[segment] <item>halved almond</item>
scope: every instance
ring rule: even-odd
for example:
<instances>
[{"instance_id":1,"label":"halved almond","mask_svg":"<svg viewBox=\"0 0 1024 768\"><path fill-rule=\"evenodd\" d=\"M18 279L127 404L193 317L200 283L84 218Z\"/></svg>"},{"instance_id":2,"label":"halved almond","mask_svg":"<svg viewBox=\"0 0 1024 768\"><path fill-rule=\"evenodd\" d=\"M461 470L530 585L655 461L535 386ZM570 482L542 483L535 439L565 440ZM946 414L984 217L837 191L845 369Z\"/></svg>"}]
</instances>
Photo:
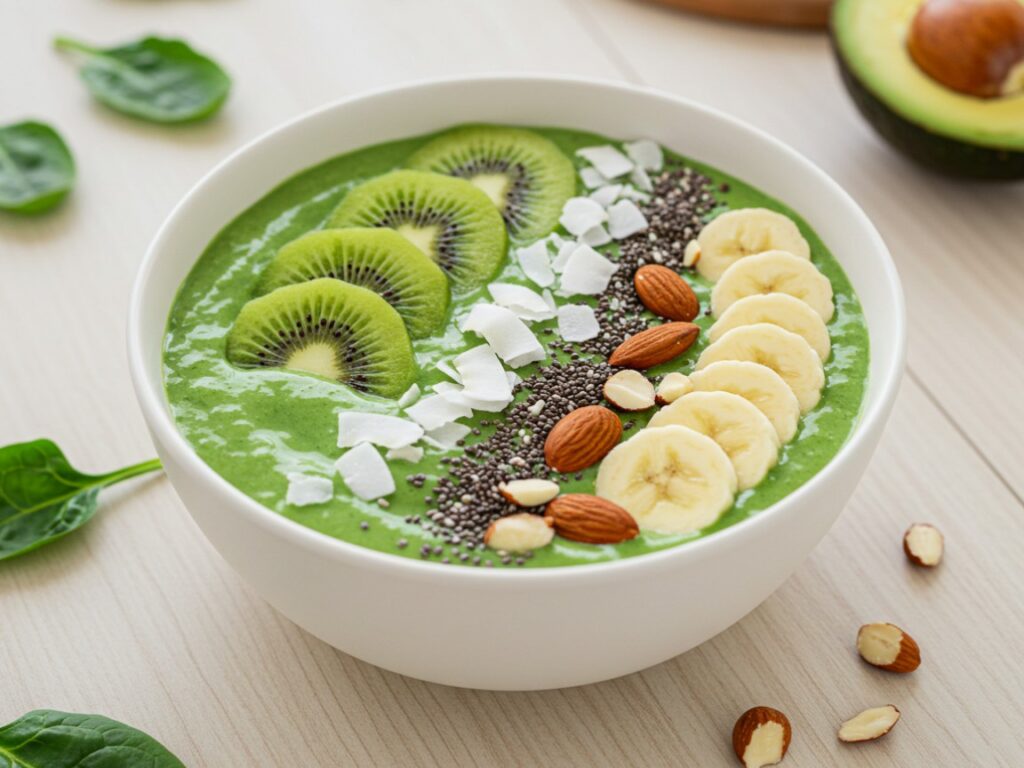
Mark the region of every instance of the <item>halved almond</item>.
<instances>
[{"instance_id":1,"label":"halved almond","mask_svg":"<svg viewBox=\"0 0 1024 768\"><path fill-rule=\"evenodd\" d=\"M521 479L500 483L497 490L508 501L518 506L525 507L536 507L545 504L557 496L560 490L558 484L549 480L537 478Z\"/></svg>"},{"instance_id":2,"label":"halved almond","mask_svg":"<svg viewBox=\"0 0 1024 768\"><path fill-rule=\"evenodd\" d=\"M743 713L735 724L732 735L733 747L736 755L746 768L758 768L779 763L785 755L791 740L792 731L789 719L781 712L770 707L756 706Z\"/></svg>"},{"instance_id":3,"label":"halved almond","mask_svg":"<svg viewBox=\"0 0 1024 768\"><path fill-rule=\"evenodd\" d=\"M899 627L890 623L872 623L861 626L857 638L857 649L861 657L867 662L877 667L896 673L906 673L914 671L920 664L920 651L916 641Z\"/></svg>"},{"instance_id":4,"label":"halved almond","mask_svg":"<svg viewBox=\"0 0 1024 768\"><path fill-rule=\"evenodd\" d=\"M484 544L493 549L511 552L521 552L539 549L550 543L554 535L550 522L543 517L529 513L518 513L497 519L491 523L484 535Z\"/></svg>"},{"instance_id":5,"label":"halved almond","mask_svg":"<svg viewBox=\"0 0 1024 768\"><path fill-rule=\"evenodd\" d=\"M838 737L840 741L852 743L876 740L887 734L900 719L901 713L895 706L890 704L885 706L867 709L842 723L838 732Z\"/></svg>"},{"instance_id":6,"label":"halved almond","mask_svg":"<svg viewBox=\"0 0 1024 768\"><path fill-rule=\"evenodd\" d=\"M684 251L684 255L682 263L686 268L694 267L701 257L699 242L695 239L686 244Z\"/></svg>"},{"instance_id":7,"label":"halved almond","mask_svg":"<svg viewBox=\"0 0 1024 768\"><path fill-rule=\"evenodd\" d=\"M656 388L655 397L657 405L666 405L672 403L680 397L693 391L694 387L689 377L684 374L677 372L670 372L663 377Z\"/></svg>"},{"instance_id":8,"label":"halved almond","mask_svg":"<svg viewBox=\"0 0 1024 768\"><path fill-rule=\"evenodd\" d=\"M908 528L904 535L903 542L904 551L909 561L915 565L925 567L934 567L941 561L944 551L944 538L937 528L927 523L915 523Z\"/></svg>"},{"instance_id":9,"label":"halved almond","mask_svg":"<svg viewBox=\"0 0 1024 768\"><path fill-rule=\"evenodd\" d=\"M655 404L655 389L652 383L639 371L628 369L619 371L608 378L605 383L603 389L604 398L615 407L624 411L640 411L652 408Z\"/></svg>"}]
</instances>

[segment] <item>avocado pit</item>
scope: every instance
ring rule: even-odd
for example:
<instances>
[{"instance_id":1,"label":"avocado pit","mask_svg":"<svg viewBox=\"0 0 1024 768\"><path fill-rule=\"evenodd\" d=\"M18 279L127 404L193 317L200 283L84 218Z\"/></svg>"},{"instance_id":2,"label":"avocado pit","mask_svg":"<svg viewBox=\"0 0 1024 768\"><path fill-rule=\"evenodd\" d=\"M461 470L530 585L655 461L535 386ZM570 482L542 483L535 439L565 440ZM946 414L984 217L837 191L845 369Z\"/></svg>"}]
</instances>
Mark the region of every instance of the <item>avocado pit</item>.
<instances>
[{"instance_id":1,"label":"avocado pit","mask_svg":"<svg viewBox=\"0 0 1024 768\"><path fill-rule=\"evenodd\" d=\"M915 64L931 78L949 89L978 98L989 99L1010 96L1024 92L1024 6L1017 0L929 0L920 6L908 30L907 49Z\"/></svg>"}]
</instances>

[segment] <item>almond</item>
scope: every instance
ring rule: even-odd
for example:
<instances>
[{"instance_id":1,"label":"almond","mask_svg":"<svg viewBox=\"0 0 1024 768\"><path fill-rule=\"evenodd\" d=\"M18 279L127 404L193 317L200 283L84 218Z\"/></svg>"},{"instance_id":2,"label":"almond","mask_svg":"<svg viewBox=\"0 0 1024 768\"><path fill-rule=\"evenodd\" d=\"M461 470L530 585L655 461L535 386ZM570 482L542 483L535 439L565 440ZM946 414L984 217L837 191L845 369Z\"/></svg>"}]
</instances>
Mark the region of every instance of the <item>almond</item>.
<instances>
[{"instance_id":1,"label":"almond","mask_svg":"<svg viewBox=\"0 0 1024 768\"><path fill-rule=\"evenodd\" d=\"M642 411L651 408L655 405L655 390L653 384L642 374L635 370L628 369L617 372L608 378L603 387L603 395L614 407L624 411Z\"/></svg>"},{"instance_id":2,"label":"almond","mask_svg":"<svg viewBox=\"0 0 1024 768\"><path fill-rule=\"evenodd\" d=\"M684 250L683 266L687 268L691 268L695 266L699 260L701 253L698 241L696 239L689 242L686 246Z\"/></svg>"},{"instance_id":3,"label":"almond","mask_svg":"<svg viewBox=\"0 0 1024 768\"><path fill-rule=\"evenodd\" d=\"M656 389L656 403L659 405L666 405L672 403L680 397L693 391L694 387L689 377L679 372L670 372L663 377Z\"/></svg>"},{"instance_id":4,"label":"almond","mask_svg":"<svg viewBox=\"0 0 1024 768\"><path fill-rule=\"evenodd\" d=\"M519 479L499 484L498 491L506 500L518 506L525 507L535 507L545 504L558 495L559 487L556 483L550 480L535 478Z\"/></svg>"},{"instance_id":5,"label":"almond","mask_svg":"<svg viewBox=\"0 0 1024 768\"><path fill-rule=\"evenodd\" d=\"M575 541L593 544L613 544L635 538L639 532L639 528L635 520L628 512L612 502L602 498L586 494L567 494L557 498L548 504L545 513L558 536Z\"/></svg>"},{"instance_id":6,"label":"almond","mask_svg":"<svg viewBox=\"0 0 1024 768\"><path fill-rule=\"evenodd\" d=\"M904 552L909 561L915 565L923 567L934 567L938 565L942 558L944 550L944 537L934 526L924 523L918 523L910 526L904 534L903 543Z\"/></svg>"},{"instance_id":7,"label":"almond","mask_svg":"<svg viewBox=\"0 0 1024 768\"><path fill-rule=\"evenodd\" d=\"M758 768L779 763L786 754L791 740L792 731L789 719L781 712L770 707L758 706L745 711L737 721L733 730L732 738L735 754L746 768Z\"/></svg>"},{"instance_id":8,"label":"almond","mask_svg":"<svg viewBox=\"0 0 1024 768\"><path fill-rule=\"evenodd\" d=\"M492 549L510 552L520 552L536 550L550 543L554 534L549 521L545 518L535 514L523 512L500 518L491 523L484 535L484 544Z\"/></svg>"},{"instance_id":9,"label":"almond","mask_svg":"<svg viewBox=\"0 0 1024 768\"><path fill-rule=\"evenodd\" d=\"M880 707L872 708L863 711L841 724L838 734L840 741L852 743L876 740L887 734L900 719L901 712L892 704Z\"/></svg>"},{"instance_id":10,"label":"almond","mask_svg":"<svg viewBox=\"0 0 1024 768\"><path fill-rule=\"evenodd\" d=\"M921 661L919 647L911 636L895 625L888 623L874 623L864 625L860 628L857 638L857 650L865 661L877 667L896 673L908 673L917 669Z\"/></svg>"},{"instance_id":11,"label":"almond","mask_svg":"<svg viewBox=\"0 0 1024 768\"><path fill-rule=\"evenodd\" d=\"M634 276L634 287L640 300L647 309L659 316L670 320L691 321L696 317L700 309L699 301L689 284L679 275L669 268L659 265L649 264L638 269Z\"/></svg>"},{"instance_id":12,"label":"almond","mask_svg":"<svg viewBox=\"0 0 1024 768\"><path fill-rule=\"evenodd\" d=\"M670 322L641 331L622 342L613 352L608 361L613 366L638 369L645 369L668 361L685 352L698 337L700 330L697 325L687 322Z\"/></svg>"},{"instance_id":13,"label":"almond","mask_svg":"<svg viewBox=\"0 0 1024 768\"><path fill-rule=\"evenodd\" d=\"M572 411L556 423L545 440L544 449L546 463L558 472L575 472L586 468L600 461L618 442L622 433L622 426L618 417L610 410L602 406L587 406Z\"/></svg>"}]
</instances>

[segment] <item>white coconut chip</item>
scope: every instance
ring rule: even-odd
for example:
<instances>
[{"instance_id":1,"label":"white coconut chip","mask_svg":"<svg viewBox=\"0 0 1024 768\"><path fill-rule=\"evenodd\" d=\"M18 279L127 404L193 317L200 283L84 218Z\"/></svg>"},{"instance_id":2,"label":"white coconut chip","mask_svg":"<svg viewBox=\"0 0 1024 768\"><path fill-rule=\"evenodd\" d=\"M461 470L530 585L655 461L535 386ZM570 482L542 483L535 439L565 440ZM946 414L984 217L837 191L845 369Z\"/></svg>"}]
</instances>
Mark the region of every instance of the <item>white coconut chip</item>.
<instances>
[{"instance_id":1,"label":"white coconut chip","mask_svg":"<svg viewBox=\"0 0 1024 768\"><path fill-rule=\"evenodd\" d=\"M603 207L588 197L575 197L567 200L563 207L559 222L572 234L578 236L595 226L601 225L607 219L607 215Z\"/></svg>"},{"instance_id":2,"label":"white coconut chip","mask_svg":"<svg viewBox=\"0 0 1024 768\"><path fill-rule=\"evenodd\" d=\"M643 192L649 192L653 191L653 184L648 174L643 168L637 168L634 169L630 176L630 182L639 190Z\"/></svg>"},{"instance_id":3,"label":"white coconut chip","mask_svg":"<svg viewBox=\"0 0 1024 768\"><path fill-rule=\"evenodd\" d=\"M613 179L630 172L634 167L634 163L617 149L610 145L583 148L577 151L577 154L586 160L603 176L607 179Z\"/></svg>"},{"instance_id":4,"label":"white coconut chip","mask_svg":"<svg viewBox=\"0 0 1024 768\"><path fill-rule=\"evenodd\" d=\"M555 315L541 295L523 286L505 283L492 283L487 288L496 304L509 309L522 319L532 321L551 319Z\"/></svg>"},{"instance_id":5,"label":"white coconut chip","mask_svg":"<svg viewBox=\"0 0 1024 768\"><path fill-rule=\"evenodd\" d=\"M596 226L588 230L581 235L579 241L587 245L594 246L604 245L612 241L612 237L604 226Z\"/></svg>"},{"instance_id":6,"label":"white coconut chip","mask_svg":"<svg viewBox=\"0 0 1024 768\"><path fill-rule=\"evenodd\" d=\"M461 383L461 379L459 378L458 374L448 361L442 360L436 364L436 368L455 382Z\"/></svg>"},{"instance_id":7,"label":"white coconut chip","mask_svg":"<svg viewBox=\"0 0 1024 768\"><path fill-rule=\"evenodd\" d=\"M523 321L507 308L486 304L479 304L474 306L462 327L463 331L473 331L485 339L497 355L509 366L513 368L546 358L546 351Z\"/></svg>"},{"instance_id":8,"label":"white coconut chip","mask_svg":"<svg viewBox=\"0 0 1024 768\"><path fill-rule=\"evenodd\" d=\"M542 293L542 297L545 302L548 306L552 312L552 318L554 315L557 310L557 305L554 298L553 293L549 290L545 289Z\"/></svg>"},{"instance_id":9,"label":"white coconut chip","mask_svg":"<svg viewBox=\"0 0 1024 768\"><path fill-rule=\"evenodd\" d=\"M347 451L335 463L335 467L350 490L362 499L372 500L389 495L395 491L395 483L388 466L375 447L368 443L362 443Z\"/></svg>"},{"instance_id":10,"label":"white coconut chip","mask_svg":"<svg viewBox=\"0 0 1024 768\"><path fill-rule=\"evenodd\" d=\"M618 198L623 189L623 185L619 184L601 186L589 195L589 199L593 200L606 209Z\"/></svg>"},{"instance_id":11,"label":"white coconut chip","mask_svg":"<svg viewBox=\"0 0 1024 768\"><path fill-rule=\"evenodd\" d=\"M575 241L565 241L560 248L556 257L552 262L552 270L560 274L564 271L565 265L572 253L579 244Z\"/></svg>"},{"instance_id":12,"label":"white coconut chip","mask_svg":"<svg viewBox=\"0 0 1024 768\"><path fill-rule=\"evenodd\" d=\"M334 492L332 480L326 478L307 475L300 473L295 472L286 474L289 483L285 499L287 504L295 506L306 506L314 504L321 504L331 500Z\"/></svg>"},{"instance_id":13,"label":"white coconut chip","mask_svg":"<svg viewBox=\"0 0 1024 768\"><path fill-rule=\"evenodd\" d=\"M509 383L510 388L514 389L520 382L521 384L522 378L514 371L506 371L506 375Z\"/></svg>"},{"instance_id":14,"label":"white coconut chip","mask_svg":"<svg viewBox=\"0 0 1024 768\"><path fill-rule=\"evenodd\" d=\"M425 452L422 447L410 445L388 450L385 455L387 460L400 460L415 464L421 460Z\"/></svg>"},{"instance_id":15,"label":"white coconut chip","mask_svg":"<svg viewBox=\"0 0 1024 768\"><path fill-rule=\"evenodd\" d=\"M463 386L450 381L443 381L431 385L431 389L438 394L443 394L447 392L461 392Z\"/></svg>"},{"instance_id":16,"label":"white coconut chip","mask_svg":"<svg viewBox=\"0 0 1024 768\"><path fill-rule=\"evenodd\" d=\"M484 343L461 354L454 359L454 365L461 377L464 385L463 394L470 398L488 401L508 401L512 395L504 369L493 349ZM538 300L543 301L538 295Z\"/></svg>"},{"instance_id":17,"label":"white coconut chip","mask_svg":"<svg viewBox=\"0 0 1024 768\"><path fill-rule=\"evenodd\" d=\"M573 295L577 294L596 295L605 291L611 278L618 266L586 244L580 244L571 254L566 264L561 278L560 291L563 295Z\"/></svg>"},{"instance_id":18,"label":"white coconut chip","mask_svg":"<svg viewBox=\"0 0 1024 768\"><path fill-rule=\"evenodd\" d=\"M406 409L406 413L426 430L432 430L461 418L472 416L472 409L463 403L449 399L445 394L434 394L422 399L412 406Z\"/></svg>"},{"instance_id":19,"label":"white coconut chip","mask_svg":"<svg viewBox=\"0 0 1024 768\"><path fill-rule=\"evenodd\" d=\"M465 438L471 431L471 427L456 423L450 423L436 429L428 431L424 437L424 441L439 448L447 450L457 447L457 442Z\"/></svg>"},{"instance_id":20,"label":"white coconut chip","mask_svg":"<svg viewBox=\"0 0 1024 768\"><path fill-rule=\"evenodd\" d=\"M642 139L624 144L626 153L636 166L648 171L660 172L664 163L663 151L659 144L651 140Z\"/></svg>"},{"instance_id":21,"label":"white coconut chip","mask_svg":"<svg viewBox=\"0 0 1024 768\"><path fill-rule=\"evenodd\" d=\"M380 414L345 411L338 414L338 447L345 448L365 442L388 448L396 448L415 443L423 434L424 430L419 424L404 418Z\"/></svg>"},{"instance_id":22,"label":"white coconut chip","mask_svg":"<svg viewBox=\"0 0 1024 768\"><path fill-rule=\"evenodd\" d=\"M418 384L414 383L398 400L397 403L400 408L405 408L418 400L421 394L421 389Z\"/></svg>"},{"instance_id":23,"label":"white coconut chip","mask_svg":"<svg viewBox=\"0 0 1024 768\"><path fill-rule=\"evenodd\" d=\"M622 198L645 203L650 200L650 195L637 189L630 185L624 185L620 197Z\"/></svg>"},{"instance_id":24,"label":"white coconut chip","mask_svg":"<svg viewBox=\"0 0 1024 768\"><path fill-rule=\"evenodd\" d=\"M444 396L453 403L457 405L462 405L476 411L483 411L493 413L501 412L512 400L511 396L505 399L499 400L472 397L467 395L460 389L459 391L449 392L444 393Z\"/></svg>"},{"instance_id":25,"label":"white coconut chip","mask_svg":"<svg viewBox=\"0 0 1024 768\"><path fill-rule=\"evenodd\" d=\"M620 240L647 229L648 223L644 215L632 200L621 200L610 207L608 211L609 217L609 229L611 236L617 240Z\"/></svg>"},{"instance_id":26,"label":"white coconut chip","mask_svg":"<svg viewBox=\"0 0 1024 768\"><path fill-rule=\"evenodd\" d=\"M518 261L526 277L542 288L552 285L555 281L555 276L550 265L550 257L546 241L540 240L525 248L521 248L516 251Z\"/></svg>"},{"instance_id":27,"label":"white coconut chip","mask_svg":"<svg viewBox=\"0 0 1024 768\"><path fill-rule=\"evenodd\" d=\"M558 309L558 327L559 333L565 341L576 342L585 341L596 337L601 331L593 308L586 305L564 305Z\"/></svg>"},{"instance_id":28,"label":"white coconut chip","mask_svg":"<svg viewBox=\"0 0 1024 768\"><path fill-rule=\"evenodd\" d=\"M608 181L596 168L586 167L579 172L580 177L584 184L588 189L593 189L606 185Z\"/></svg>"}]
</instances>

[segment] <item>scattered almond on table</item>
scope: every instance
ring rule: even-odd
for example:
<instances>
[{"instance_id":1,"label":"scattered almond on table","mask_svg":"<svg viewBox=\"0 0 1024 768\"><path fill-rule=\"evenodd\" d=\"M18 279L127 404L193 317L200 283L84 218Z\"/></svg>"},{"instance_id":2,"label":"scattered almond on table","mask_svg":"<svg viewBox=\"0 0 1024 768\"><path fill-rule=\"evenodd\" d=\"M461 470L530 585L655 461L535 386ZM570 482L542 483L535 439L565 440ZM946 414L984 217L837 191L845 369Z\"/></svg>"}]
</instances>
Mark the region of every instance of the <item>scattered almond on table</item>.
<instances>
[{"instance_id":1,"label":"scattered almond on table","mask_svg":"<svg viewBox=\"0 0 1024 768\"><path fill-rule=\"evenodd\" d=\"M859 654L869 664L894 673L908 673L917 669L921 662L919 646L913 638L896 625L889 623L870 623L862 626L858 632L856 645Z\"/></svg>"},{"instance_id":2,"label":"scattered almond on table","mask_svg":"<svg viewBox=\"0 0 1024 768\"><path fill-rule=\"evenodd\" d=\"M841 742L854 743L876 740L886 735L894 726L901 716L900 710L891 704L885 706L867 709L842 723L838 732L838 737Z\"/></svg>"},{"instance_id":3,"label":"scattered almond on table","mask_svg":"<svg viewBox=\"0 0 1024 768\"><path fill-rule=\"evenodd\" d=\"M733 747L736 755L746 768L759 768L779 763L787 752L792 736L792 729L787 716L778 710L764 706L756 706L743 713L735 724L732 736Z\"/></svg>"},{"instance_id":4,"label":"scattered almond on table","mask_svg":"<svg viewBox=\"0 0 1024 768\"><path fill-rule=\"evenodd\" d=\"M908 528L903 537L903 547L907 558L912 564L922 567L935 567L940 563L944 553L944 537L938 529L928 523L915 523Z\"/></svg>"}]
</instances>

